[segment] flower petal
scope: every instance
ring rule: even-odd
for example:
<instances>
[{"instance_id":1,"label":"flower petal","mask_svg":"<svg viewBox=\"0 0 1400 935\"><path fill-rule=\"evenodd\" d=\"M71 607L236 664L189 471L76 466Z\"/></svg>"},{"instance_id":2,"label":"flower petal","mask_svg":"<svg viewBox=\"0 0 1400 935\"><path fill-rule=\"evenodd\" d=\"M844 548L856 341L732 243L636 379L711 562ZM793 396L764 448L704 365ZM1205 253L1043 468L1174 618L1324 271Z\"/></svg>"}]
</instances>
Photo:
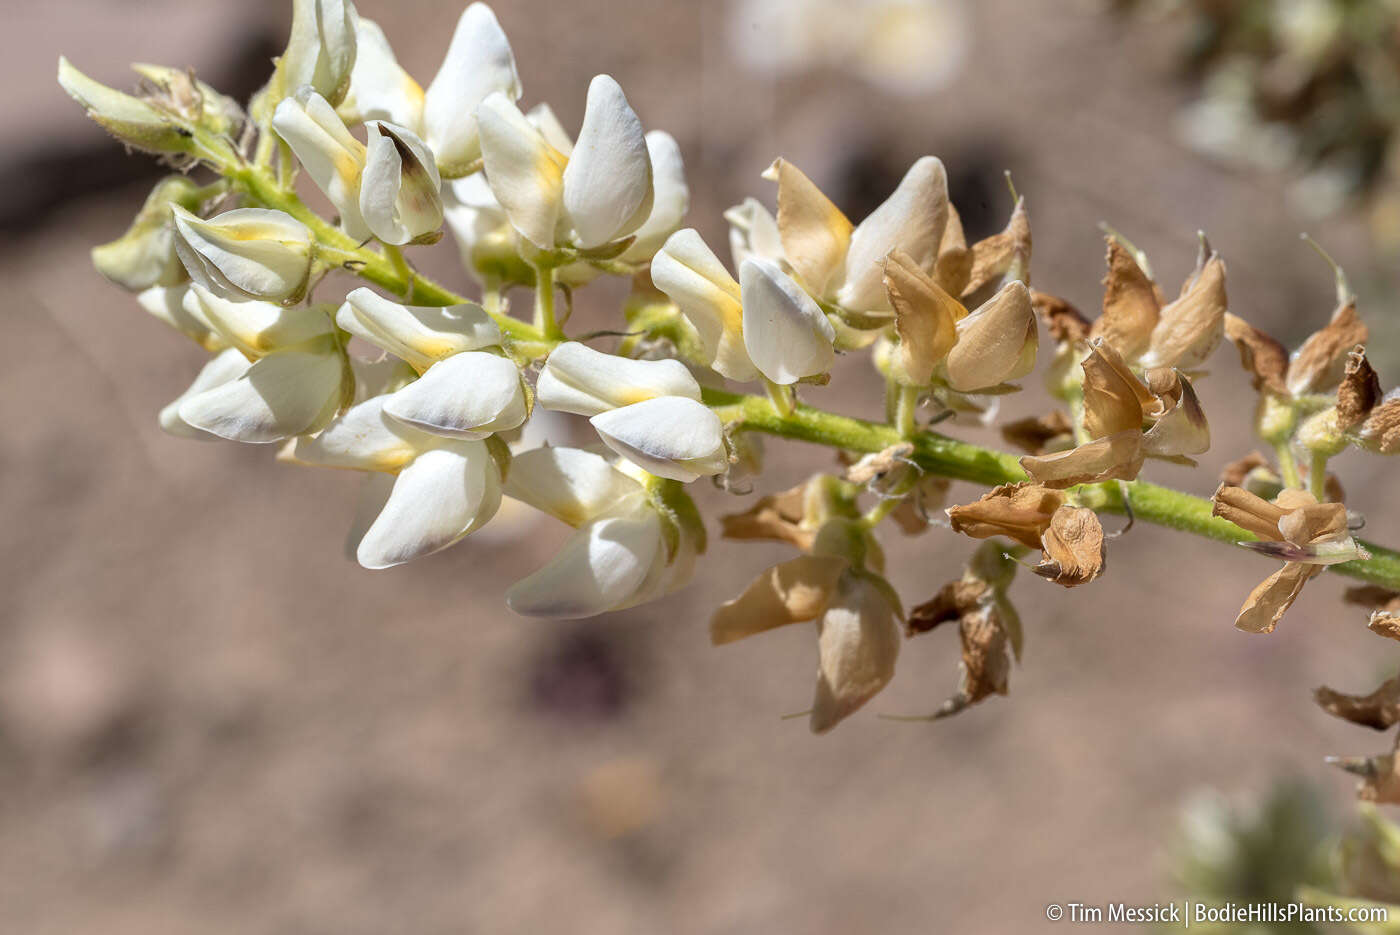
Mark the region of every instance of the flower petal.
<instances>
[{"instance_id":1,"label":"flower petal","mask_svg":"<svg viewBox=\"0 0 1400 935\"><path fill-rule=\"evenodd\" d=\"M325 351L279 351L259 359L242 377L185 400L178 409L179 418L194 427L230 440L252 443L266 443L283 440L315 429L329 420L339 408L346 367L343 355L337 349Z\"/></svg>"},{"instance_id":2,"label":"flower petal","mask_svg":"<svg viewBox=\"0 0 1400 935\"><path fill-rule=\"evenodd\" d=\"M809 726L814 733L824 733L862 706L892 680L900 645L900 635L893 610L881 589L862 577L849 574L839 580L834 596L818 622L819 671Z\"/></svg>"},{"instance_id":3,"label":"flower petal","mask_svg":"<svg viewBox=\"0 0 1400 935\"><path fill-rule=\"evenodd\" d=\"M483 144L479 136L476 112L478 105L495 92L508 101L518 100L522 92L512 52L507 39L490 7L483 3L471 3L460 17L442 65L426 92L423 109L424 136L434 153L444 175L451 177L463 174L470 164L481 155Z\"/></svg>"},{"instance_id":4,"label":"flower petal","mask_svg":"<svg viewBox=\"0 0 1400 935\"><path fill-rule=\"evenodd\" d=\"M277 133L291 148L297 159L340 214L342 225L349 236L357 240L367 239L370 233L359 207L361 175L364 167L366 148L350 134L341 118L325 99L306 86L293 97L284 98L276 108L272 122Z\"/></svg>"},{"instance_id":5,"label":"flower petal","mask_svg":"<svg viewBox=\"0 0 1400 935\"><path fill-rule=\"evenodd\" d=\"M961 392L972 392L1025 376L1033 369L1038 345L1038 333L1034 311L1027 288L1020 280L1008 283L979 308L957 323L957 342L948 354L946 366L949 386Z\"/></svg>"},{"instance_id":6,"label":"flower petal","mask_svg":"<svg viewBox=\"0 0 1400 935\"><path fill-rule=\"evenodd\" d=\"M924 386L930 382L934 367L945 359L957 340L957 322L966 317L968 312L961 302L947 292L906 254L896 250L888 257L885 265L884 282L895 313L895 328L900 340L896 359L904 380L913 385Z\"/></svg>"},{"instance_id":7,"label":"flower petal","mask_svg":"<svg viewBox=\"0 0 1400 935\"><path fill-rule=\"evenodd\" d=\"M1143 438L1140 429L1132 429L1083 443L1072 450L1039 456L1025 456L1018 461L1034 482L1055 489L1063 489L1083 483L1094 483L1111 479L1131 480L1137 477L1144 461Z\"/></svg>"},{"instance_id":8,"label":"flower petal","mask_svg":"<svg viewBox=\"0 0 1400 935\"><path fill-rule=\"evenodd\" d=\"M792 384L805 377L826 373L834 361L835 331L816 302L773 262L751 257L741 265L740 276L743 313L743 334L748 355L760 372L774 384Z\"/></svg>"},{"instance_id":9,"label":"flower petal","mask_svg":"<svg viewBox=\"0 0 1400 935\"><path fill-rule=\"evenodd\" d=\"M724 218L730 224L729 239L732 261L736 268L742 266L743 261L751 256L776 261L783 259L783 248L777 222L770 211L756 199L749 197L740 204L725 211Z\"/></svg>"},{"instance_id":10,"label":"flower petal","mask_svg":"<svg viewBox=\"0 0 1400 935\"><path fill-rule=\"evenodd\" d=\"M556 347L547 360L536 385L538 403L544 408L590 416L611 409L662 396L681 396L699 402L700 386L682 363L676 360L634 360L600 352L578 342L567 342Z\"/></svg>"},{"instance_id":11,"label":"flower petal","mask_svg":"<svg viewBox=\"0 0 1400 935\"><path fill-rule=\"evenodd\" d=\"M571 526L577 527L607 511L612 511L625 501L644 497L644 490L636 480L614 467L605 456L583 449L563 447L541 447L518 454L512 461L505 485L505 494L549 514Z\"/></svg>"},{"instance_id":12,"label":"flower petal","mask_svg":"<svg viewBox=\"0 0 1400 935\"><path fill-rule=\"evenodd\" d=\"M616 81L607 75L598 75L590 82L584 119L575 147L563 172L564 223L571 228L576 245L585 248L597 247L637 231L652 209L653 193L651 161L641 124Z\"/></svg>"},{"instance_id":13,"label":"flower petal","mask_svg":"<svg viewBox=\"0 0 1400 935\"><path fill-rule=\"evenodd\" d=\"M729 467L722 422L714 412L700 402L680 396L663 396L597 414L590 421L601 438L609 447L652 474L688 483L702 476L722 473Z\"/></svg>"},{"instance_id":14,"label":"flower petal","mask_svg":"<svg viewBox=\"0 0 1400 935\"><path fill-rule=\"evenodd\" d=\"M369 142L360 193L360 209L369 228L381 242L397 245L430 240L443 224L443 207L440 176L432 154L421 140L409 130L378 121L367 123Z\"/></svg>"},{"instance_id":15,"label":"flower petal","mask_svg":"<svg viewBox=\"0 0 1400 935\"><path fill-rule=\"evenodd\" d=\"M840 275L852 237L853 225L846 217L809 178L794 165L780 158L763 175L778 182L777 220L784 256L791 265L797 279L815 295L826 297L833 286L831 280Z\"/></svg>"},{"instance_id":16,"label":"flower petal","mask_svg":"<svg viewBox=\"0 0 1400 935\"><path fill-rule=\"evenodd\" d=\"M314 238L307 227L283 212L253 208L234 209L207 220L199 218L177 205L171 205L176 231L175 247L192 280L210 290L234 298L258 298L288 302L295 301L304 293L309 279Z\"/></svg>"},{"instance_id":17,"label":"flower petal","mask_svg":"<svg viewBox=\"0 0 1400 935\"><path fill-rule=\"evenodd\" d=\"M486 523L494 515L500 503L501 483L499 467L484 442L462 442L452 447L423 452L398 474L389 498L357 548L357 558L362 566L373 569L390 567L444 549Z\"/></svg>"},{"instance_id":18,"label":"flower petal","mask_svg":"<svg viewBox=\"0 0 1400 935\"><path fill-rule=\"evenodd\" d=\"M227 347L227 343L213 328L196 302L189 301L193 308L187 306L187 297L191 287L187 284L168 287L155 286L145 290L137 295L138 304L146 311L193 340L207 351L215 352Z\"/></svg>"},{"instance_id":19,"label":"flower petal","mask_svg":"<svg viewBox=\"0 0 1400 935\"><path fill-rule=\"evenodd\" d=\"M441 443L433 437L386 416L383 409L388 396L378 396L356 404L334 419L318 435L298 437L290 455L290 460L310 465L369 471L395 472L403 468L419 454Z\"/></svg>"},{"instance_id":20,"label":"flower petal","mask_svg":"<svg viewBox=\"0 0 1400 935\"><path fill-rule=\"evenodd\" d=\"M672 300L696 331L710 366L722 375L741 382L755 379L758 374L747 354L743 339L743 316L739 286L694 229L684 229L673 234L653 258L650 270L653 283Z\"/></svg>"},{"instance_id":21,"label":"flower petal","mask_svg":"<svg viewBox=\"0 0 1400 935\"><path fill-rule=\"evenodd\" d=\"M497 93L486 97L477 110L485 172L492 191L513 225L526 239L541 249L552 249L563 196L563 175L567 157L554 148L505 95Z\"/></svg>"},{"instance_id":22,"label":"flower petal","mask_svg":"<svg viewBox=\"0 0 1400 935\"><path fill-rule=\"evenodd\" d=\"M421 127L425 92L398 62L387 39L378 24L364 17L358 17L356 25L357 51L348 95L338 109L347 123L362 123L369 120L384 120L402 126Z\"/></svg>"},{"instance_id":23,"label":"flower petal","mask_svg":"<svg viewBox=\"0 0 1400 935\"><path fill-rule=\"evenodd\" d=\"M201 440L210 440L217 437L185 422L179 415L179 408L186 400L238 379L246 373L251 365L247 358L236 349L230 348L215 355L201 370L189 387L176 399L162 409L159 414L159 425L166 433L179 437Z\"/></svg>"},{"instance_id":24,"label":"flower petal","mask_svg":"<svg viewBox=\"0 0 1400 935\"><path fill-rule=\"evenodd\" d=\"M787 624L815 620L825 609L836 588L837 580L850 564L841 557L804 555L766 569L736 598L722 605L713 615L710 626L712 644L720 645Z\"/></svg>"},{"instance_id":25,"label":"flower petal","mask_svg":"<svg viewBox=\"0 0 1400 935\"><path fill-rule=\"evenodd\" d=\"M295 349L326 338L335 333L325 306L300 306L286 307L265 301L225 299L196 284L191 286L184 299L184 310L188 317L205 320L219 337L251 357L260 357L277 350Z\"/></svg>"},{"instance_id":26,"label":"flower petal","mask_svg":"<svg viewBox=\"0 0 1400 935\"><path fill-rule=\"evenodd\" d=\"M470 303L446 307L400 305L361 286L350 293L336 315L336 323L342 328L401 358L419 370L425 370L435 362L463 352L498 346L502 339L499 328L481 307Z\"/></svg>"},{"instance_id":27,"label":"flower petal","mask_svg":"<svg viewBox=\"0 0 1400 935\"><path fill-rule=\"evenodd\" d=\"M519 371L509 359L485 352L463 352L431 365L421 378L392 394L383 408L389 416L423 431L450 437L477 439L522 425L527 416L527 406Z\"/></svg>"},{"instance_id":28,"label":"flower petal","mask_svg":"<svg viewBox=\"0 0 1400 935\"><path fill-rule=\"evenodd\" d=\"M845 281L836 297L839 304L854 311L885 310L889 307L882 280L884 258L894 249L904 250L925 273L933 271L948 214L947 173L941 161L927 155L914 163L891 196L855 228L852 234L845 269Z\"/></svg>"},{"instance_id":29,"label":"flower petal","mask_svg":"<svg viewBox=\"0 0 1400 935\"><path fill-rule=\"evenodd\" d=\"M527 616L561 618L589 617L615 609L634 599L645 584L655 563L664 559L660 520L652 509L641 509L618 516L608 516L593 520L577 530L560 551L544 566L512 586L506 594L507 605L516 613Z\"/></svg>"},{"instance_id":30,"label":"flower petal","mask_svg":"<svg viewBox=\"0 0 1400 935\"><path fill-rule=\"evenodd\" d=\"M1320 567L1306 564L1287 563L1254 589L1244 603L1235 623L1236 628L1249 632L1260 633L1271 633L1283 615L1298 597L1306 581L1322 571Z\"/></svg>"},{"instance_id":31,"label":"flower petal","mask_svg":"<svg viewBox=\"0 0 1400 935\"><path fill-rule=\"evenodd\" d=\"M672 233L678 229L689 207L690 194L685 179L683 162L679 146L671 135L663 131L650 131L645 138L651 164L654 196L650 212L646 220L634 233L635 242L618 257L622 262L639 263L650 258Z\"/></svg>"}]
</instances>

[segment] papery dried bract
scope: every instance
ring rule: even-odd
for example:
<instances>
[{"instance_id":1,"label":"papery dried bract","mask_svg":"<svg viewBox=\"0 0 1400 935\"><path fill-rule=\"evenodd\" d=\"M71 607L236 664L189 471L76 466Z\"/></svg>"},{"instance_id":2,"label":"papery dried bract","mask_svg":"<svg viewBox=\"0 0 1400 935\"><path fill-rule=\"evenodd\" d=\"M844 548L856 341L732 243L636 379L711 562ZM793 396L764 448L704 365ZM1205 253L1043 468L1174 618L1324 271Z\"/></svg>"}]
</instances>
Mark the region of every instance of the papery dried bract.
<instances>
[{"instance_id":1,"label":"papery dried bract","mask_svg":"<svg viewBox=\"0 0 1400 935\"><path fill-rule=\"evenodd\" d=\"M981 306L956 324L957 339L946 359L947 382L954 389L965 393L985 389L1028 375L1034 367L1038 345L1038 334L1035 315L1026 286L1017 280L1004 286Z\"/></svg>"}]
</instances>

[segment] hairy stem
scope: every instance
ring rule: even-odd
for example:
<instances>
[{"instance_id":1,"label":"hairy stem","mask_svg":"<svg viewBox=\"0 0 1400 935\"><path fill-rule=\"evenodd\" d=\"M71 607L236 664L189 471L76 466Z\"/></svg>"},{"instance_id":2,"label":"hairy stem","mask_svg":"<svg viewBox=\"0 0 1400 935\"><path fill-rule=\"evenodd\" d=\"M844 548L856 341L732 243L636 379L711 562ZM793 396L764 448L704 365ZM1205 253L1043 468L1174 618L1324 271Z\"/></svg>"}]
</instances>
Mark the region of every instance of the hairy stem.
<instances>
[{"instance_id":1,"label":"hairy stem","mask_svg":"<svg viewBox=\"0 0 1400 935\"><path fill-rule=\"evenodd\" d=\"M879 452L904 440L897 429L800 405L787 417L780 413L767 398L706 389L703 396L722 419L740 431L755 431L861 453ZM1121 484L1101 484L1075 489L1082 503L1098 511L1121 514L1126 512L1123 493L1126 488L1134 518L1230 544L1255 538L1228 521L1213 516L1210 500L1142 481ZM926 431L909 439L915 446L910 458L931 474L987 485L1014 483L1028 479L1015 456ZM1400 591L1400 552L1358 539L1371 558L1329 566L1329 570Z\"/></svg>"}]
</instances>

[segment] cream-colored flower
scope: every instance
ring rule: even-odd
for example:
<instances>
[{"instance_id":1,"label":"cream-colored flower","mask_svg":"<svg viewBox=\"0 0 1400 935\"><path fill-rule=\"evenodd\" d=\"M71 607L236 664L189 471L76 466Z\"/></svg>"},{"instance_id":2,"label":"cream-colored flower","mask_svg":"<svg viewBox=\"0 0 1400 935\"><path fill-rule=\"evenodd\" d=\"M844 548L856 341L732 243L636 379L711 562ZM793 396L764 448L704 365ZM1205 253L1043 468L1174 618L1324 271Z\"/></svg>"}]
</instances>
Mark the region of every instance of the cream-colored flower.
<instances>
[{"instance_id":1,"label":"cream-colored flower","mask_svg":"<svg viewBox=\"0 0 1400 935\"><path fill-rule=\"evenodd\" d=\"M633 360L603 353L576 342L565 342L551 353L536 385L537 399L543 408L585 415L608 447L651 474L687 483L701 476L723 473L729 465L722 424L714 412L700 402L700 387L685 366L674 360L653 361Z\"/></svg>"},{"instance_id":2,"label":"cream-colored flower","mask_svg":"<svg viewBox=\"0 0 1400 935\"><path fill-rule=\"evenodd\" d=\"M654 195L651 157L641 125L618 84L610 76L598 75L590 84L583 124L571 154L564 153L530 122L506 94L496 93L485 99L477 110L486 175L495 196L520 234L541 249L569 246L585 250L601 247L637 232L651 215Z\"/></svg>"},{"instance_id":3,"label":"cream-colored flower","mask_svg":"<svg viewBox=\"0 0 1400 935\"><path fill-rule=\"evenodd\" d=\"M406 306L385 298L362 286L349 293L336 315L336 323L343 329L385 350L408 363L421 373L437 362L456 354L500 346L502 339L499 328L480 306L470 303L446 307L432 306Z\"/></svg>"},{"instance_id":4,"label":"cream-colored flower","mask_svg":"<svg viewBox=\"0 0 1400 935\"><path fill-rule=\"evenodd\" d=\"M360 211L368 227L380 241L393 245L434 242L439 238L444 216L440 177L435 159L424 142L409 130L379 121L371 121L366 124L369 135L365 167L360 189Z\"/></svg>"},{"instance_id":5,"label":"cream-colored flower","mask_svg":"<svg viewBox=\"0 0 1400 935\"><path fill-rule=\"evenodd\" d=\"M293 0L293 19L289 44L279 60L274 82L280 87L279 99L304 87L309 87L333 104L339 104L348 91L356 56L356 9L349 0Z\"/></svg>"},{"instance_id":6,"label":"cream-colored flower","mask_svg":"<svg viewBox=\"0 0 1400 935\"><path fill-rule=\"evenodd\" d=\"M177 285L187 280L187 274L175 250L171 204L192 210L199 205L198 186L183 176L176 175L166 178L156 185L124 235L115 241L93 248L91 254L94 266L108 280L136 293L152 287Z\"/></svg>"},{"instance_id":7,"label":"cream-colored flower","mask_svg":"<svg viewBox=\"0 0 1400 935\"><path fill-rule=\"evenodd\" d=\"M175 248L191 279L205 289L233 299L262 299L289 304L300 300L308 287L315 245L314 237L307 227L284 212L253 208L234 209L209 219L201 219L177 205L171 205L176 233Z\"/></svg>"},{"instance_id":8,"label":"cream-colored flower","mask_svg":"<svg viewBox=\"0 0 1400 935\"><path fill-rule=\"evenodd\" d=\"M277 134L289 145L299 161L339 213L341 224L349 236L357 240L367 240L371 233L360 208L361 181L365 166L366 147L351 135L341 118L324 97L305 86L280 102L275 110L272 123Z\"/></svg>"},{"instance_id":9,"label":"cream-colored flower","mask_svg":"<svg viewBox=\"0 0 1400 935\"><path fill-rule=\"evenodd\" d=\"M563 521L577 530L552 560L514 585L507 593L507 605L524 616L567 618L586 617L643 603L682 587L689 579L699 544L694 533L678 528L669 544L666 520L648 498L646 489L637 479L601 455L580 449L543 447L517 455L506 482L506 494Z\"/></svg>"}]
</instances>

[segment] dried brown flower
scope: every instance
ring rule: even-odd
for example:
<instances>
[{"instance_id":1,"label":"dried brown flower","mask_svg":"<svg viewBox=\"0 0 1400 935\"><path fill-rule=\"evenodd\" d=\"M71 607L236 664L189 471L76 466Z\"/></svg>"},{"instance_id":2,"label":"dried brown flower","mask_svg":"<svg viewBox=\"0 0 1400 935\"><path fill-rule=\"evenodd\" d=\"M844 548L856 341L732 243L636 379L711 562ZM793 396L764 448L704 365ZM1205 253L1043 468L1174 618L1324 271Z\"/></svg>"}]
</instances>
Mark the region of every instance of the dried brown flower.
<instances>
[{"instance_id":1,"label":"dried brown flower","mask_svg":"<svg viewBox=\"0 0 1400 935\"><path fill-rule=\"evenodd\" d=\"M1053 295L1032 289L1031 294L1032 305L1041 321L1055 341L1062 344L1086 341L1090 338L1091 324L1085 316L1066 300Z\"/></svg>"},{"instance_id":2,"label":"dried brown flower","mask_svg":"<svg viewBox=\"0 0 1400 935\"><path fill-rule=\"evenodd\" d=\"M1326 687L1320 687L1315 692L1315 701L1328 713L1339 718L1378 730L1385 730L1400 722L1400 677L1389 679L1368 695L1353 695L1341 693Z\"/></svg>"},{"instance_id":3,"label":"dried brown flower","mask_svg":"<svg viewBox=\"0 0 1400 935\"><path fill-rule=\"evenodd\" d=\"M1287 382L1288 391L1295 396L1317 393L1330 393L1342 380L1350 351L1357 345L1364 345L1368 339L1368 329L1358 316L1354 300L1350 300L1338 306L1327 325L1307 338L1293 356L1288 369Z\"/></svg>"},{"instance_id":4,"label":"dried brown flower","mask_svg":"<svg viewBox=\"0 0 1400 935\"><path fill-rule=\"evenodd\" d=\"M1289 357L1287 349L1273 337L1251 325L1243 319L1232 314L1226 314L1224 321L1225 335L1236 347L1239 352L1244 369L1250 373L1256 390L1265 389L1284 396L1288 393L1286 381L1289 365Z\"/></svg>"},{"instance_id":5,"label":"dried brown flower","mask_svg":"<svg viewBox=\"0 0 1400 935\"><path fill-rule=\"evenodd\" d=\"M777 159L765 175L778 182L777 221L785 257L809 290L818 295L824 294L832 277L837 274L845 258L854 227L845 216L803 172L786 160Z\"/></svg>"},{"instance_id":6,"label":"dried brown flower","mask_svg":"<svg viewBox=\"0 0 1400 935\"><path fill-rule=\"evenodd\" d=\"M1044 560L1033 569L1037 574L1065 587L1072 587L1092 581L1101 573L1105 562L1103 529L1096 514L1088 508L1065 505L1056 510L1043 537Z\"/></svg>"},{"instance_id":7,"label":"dried brown flower","mask_svg":"<svg viewBox=\"0 0 1400 935\"><path fill-rule=\"evenodd\" d=\"M908 254L897 249L887 257L884 269L884 283L895 314L895 329L899 339L895 360L900 381L910 385L925 386L930 382L934 368L946 358L958 338L957 323L968 316L967 309L918 266Z\"/></svg>"},{"instance_id":8,"label":"dried brown flower","mask_svg":"<svg viewBox=\"0 0 1400 935\"><path fill-rule=\"evenodd\" d=\"M1015 267L1025 269L1030 264L1032 241L1028 215L1025 208L1024 198L1018 198L1007 226L1002 231L978 242L971 247L971 268L968 281L961 292L962 297L968 297L1001 278Z\"/></svg>"},{"instance_id":9,"label":"dried brown flower","mask_svg":"<svg viewBox=\"0 0 1400 935\"><path fill-rule=\"evenodd\" d=\"M1072 427L1068 417L1063 411L1058 409L1041 416L1029 417L1003 424L1000 428L1001 435L1008 443L1033 455L1038 455L1053 450L1061 450L1073 441Z\"/></svg>"},{"instance_id":10,"label":"dried brown flower","mask_svg":"<svg viewBox=\"0 0 1400 935\"><path fill-rule=\"evenodd\" d=\"M1349 353L1343 378L1337 392L1337 425L1344 432L1366 419L1381 400L1383 395L1378 375L1365 356L1364 347L1358 345Z\"/></svg>"},{"instance_id":11,"label":"dried brown flower","mask_svg":"<svg viewBox=\"0 0 1400 935\"><path fill-rule=\"evenodd\" d=\"M1107 236L1107 272L1104 282L1105 289L1101 316L1092 324L1091 337L1101 338L1127 359L1137 359L1147 348L1159 319L1161 306L1164 302L1159 289L1141 268L1128 250L1114 236Z\"/></svg>"},{"instance_id":12,"label":"dried brown flower","mask_svg":"<svg viewBox=\"0 0 1400 935\"><path fill-rule=\"evenodd\" d=\"M804 483L781 493L763 496L749 509L741 513L725 515L721 518L722 534L725 538L740 540L769 540L787 542L804 551L811 548L814 531L803 523L806 511L806 497L807 483Z\"/></svg>"}]
</instances>

